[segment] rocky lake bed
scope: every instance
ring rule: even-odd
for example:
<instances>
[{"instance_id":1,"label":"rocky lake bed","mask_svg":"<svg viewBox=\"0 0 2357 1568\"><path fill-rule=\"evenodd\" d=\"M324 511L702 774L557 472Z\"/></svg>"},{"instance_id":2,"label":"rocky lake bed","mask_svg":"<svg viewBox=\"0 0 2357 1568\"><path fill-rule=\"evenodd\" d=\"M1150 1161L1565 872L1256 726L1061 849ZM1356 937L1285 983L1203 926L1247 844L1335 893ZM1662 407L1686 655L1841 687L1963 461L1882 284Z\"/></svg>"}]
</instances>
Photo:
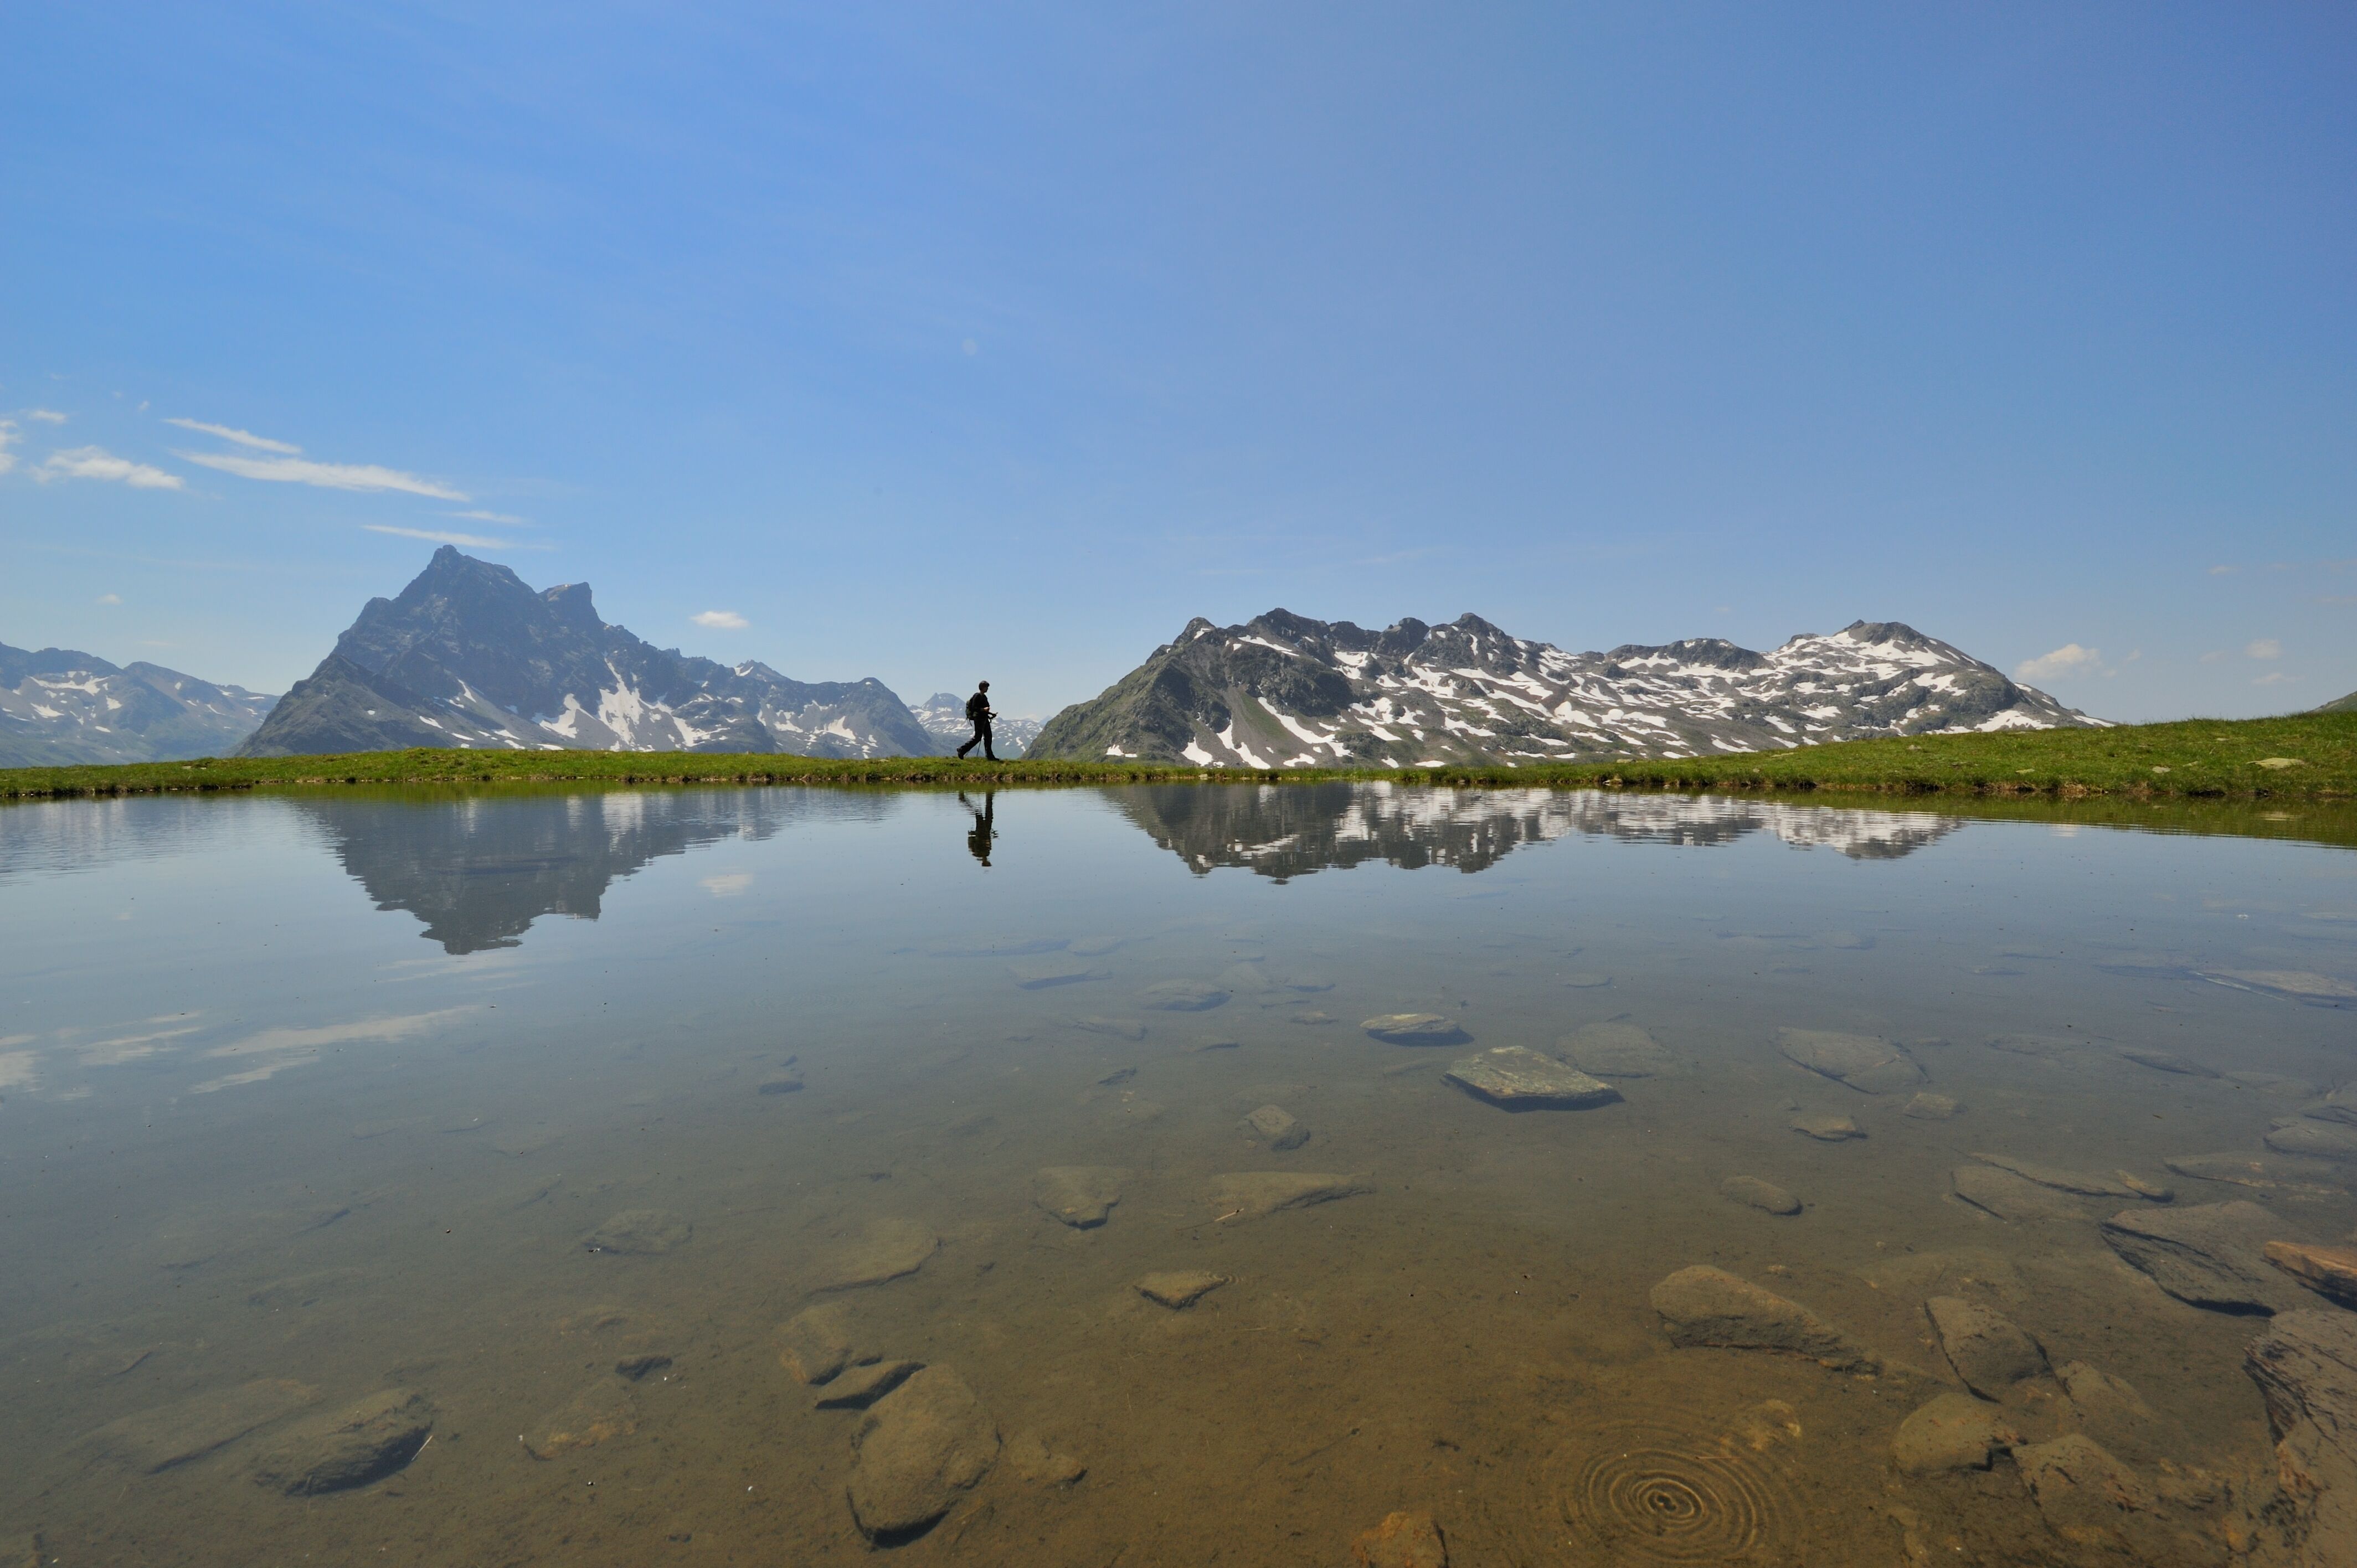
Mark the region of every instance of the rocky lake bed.
<instances>
[{"instance_id":1,"label":"rocky lake bed","mask_svg":"<svg viewBox=\"0 0 2357 1568\"><path fill-rule=\"evenodd\" d=\"M263 801L229 802L196 828L182 882L309 914L196 948L115 914L176 891L86 817L49 816L50 861L0 867L12 993L32 998L0 1047L12 1194L0 1243L43 1264L0 1280L0 1540L29 1559L145 1564L355 1560L554 1562L1292 1562L2338 1564L2357 1559L2357 1021L2333 983L2357 975L2357 881L2345 852L1977 824L1898 854L1843 852L1882 830L1831 810L1787 840L1567 833L1471 865L1499 830L1434 791L1417 851L1383 865L1203 875L1143 839L1100 839L1125 805L1041 798L1031 866L1009 804L986 880L927 806L824 810L766 835L740 822L609 891L603 911L420 954L408 907L489 896L526 842L432 815L448 879L377 910L299 856L253 854L290 832ZM72 984L91 932L153 946L125 995ZM807 900L877 885L879 860L909 883L856 918L814 920ZM540 860L602 852L560 818L533 829ZM417 832L356 801L345 835ZM131 817L190 802L41 807Z\"/></svg>"}]
</instances>

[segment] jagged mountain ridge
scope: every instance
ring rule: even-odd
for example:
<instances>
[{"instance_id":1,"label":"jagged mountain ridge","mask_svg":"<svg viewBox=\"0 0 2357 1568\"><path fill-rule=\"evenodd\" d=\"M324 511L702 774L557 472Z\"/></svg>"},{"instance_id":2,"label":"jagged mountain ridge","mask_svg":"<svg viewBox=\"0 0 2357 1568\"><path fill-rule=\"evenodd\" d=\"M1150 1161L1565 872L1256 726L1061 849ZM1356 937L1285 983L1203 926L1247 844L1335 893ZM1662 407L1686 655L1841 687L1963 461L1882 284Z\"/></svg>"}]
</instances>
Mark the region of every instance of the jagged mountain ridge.
<instances>
[{"instance_id":1,"label":"jagged mountain ridge","mask_svg":"<svg viewBox=\"0 0 2357 1568\"><path fill-rule=\"evenodd\" d=\"M1438 628L1408 618L1379 632L1276 611L1224 629L1200 617L1099 698L1064 709L1044 727L1032 750L1039 757L1141 758L1250 768L1535 763L1741 753L1865 737L1943 732L2102 725L1952 647L1895 622L1857 622L1835 634L1803 634L1763 654L1713 638L1577 654L1510 635L1473 614Z\"/></svg>"},{"instance_id":2,"label":"jagged mountain ridge","mask_svg":"<svg viewBox=\"0 0 2357 1568\"><path fill-rule=\"evenodd\" d=\"M227 754L254 732L278 698L231 685L217 684L143 660L119 667L83 651L54 648L28 650L0 644L0 767L58 766L169 760Z\"/></svg>"},{"instance_id":3,"label":"jagged mountain ridge","mask_svg":"<svg viewBox=\"0 0 2357 1568\"><path fill-rule=\"evenodd\" d=\"M787 753L838 758L931 754L937 747L903 702L878 681L802 683L753 660L733 667L653 646L597 617L587 584L562 585L536 593L507 568L443 547L396 598L372 598L311 676L289 691L242 750L244 755L271 756L429 747Z\"/></svg>"},{"instance_id":4,"label":"jagged mountain ridge","mask_svg":"<svg viewBox=\"0 0 2357 1568\"><path fill-rule=\"evenodd\" d=\"M911 713L945 754L971 737L973 732L964 712L965 699L947 691L933 693L923 703L911 705ZM1013 717L1001 714L994 724L994 747L1003 758L1024 757L1042 728L1041 721L1028 717Z\"/></svg>"}]
</instances>

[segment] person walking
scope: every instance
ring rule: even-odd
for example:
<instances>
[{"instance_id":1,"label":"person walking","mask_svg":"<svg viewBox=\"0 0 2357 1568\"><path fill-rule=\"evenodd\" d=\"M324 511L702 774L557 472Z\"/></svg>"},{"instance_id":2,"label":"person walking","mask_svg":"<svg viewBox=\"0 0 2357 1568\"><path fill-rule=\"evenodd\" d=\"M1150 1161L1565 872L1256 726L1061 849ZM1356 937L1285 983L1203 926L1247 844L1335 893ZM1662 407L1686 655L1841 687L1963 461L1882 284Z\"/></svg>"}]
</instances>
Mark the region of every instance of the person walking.
<instances>
[{"instance_id":1,"label":"person walking","mask_svg":"<svg viewBox=\"0 0 2357 1568\"><path fill-rule=\"evenodd\" d=\"M988 700L989 682L985 680L978 682L978 688L965 704L966 716L974 728L974 736L957 748L957 756L963 759L977 743L983 747L986 760L996 761L993 747L992 723L995 715Z\"/></svg>"}]
</instances>

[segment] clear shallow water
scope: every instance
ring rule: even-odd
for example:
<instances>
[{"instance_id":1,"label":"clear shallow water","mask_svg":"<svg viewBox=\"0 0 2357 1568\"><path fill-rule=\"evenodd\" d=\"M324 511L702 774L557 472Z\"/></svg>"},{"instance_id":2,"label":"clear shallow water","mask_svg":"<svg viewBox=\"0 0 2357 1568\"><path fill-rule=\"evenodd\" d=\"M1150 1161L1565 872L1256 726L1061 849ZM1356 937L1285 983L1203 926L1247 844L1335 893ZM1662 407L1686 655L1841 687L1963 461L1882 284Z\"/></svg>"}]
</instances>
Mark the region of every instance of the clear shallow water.
<instances>
[{"instance_id":1,"label":"clear shallow water","mask_svg":"<svg viewBox=\"0 0 2357 1568\"><path fill-rule=\"evenodd\" d=\"M2181 1509L2171 1551L2219 1562L2273 1466L2264 1411L2241 1360L2255 1320L2183 1305L2115 1257L2095 1229L2124 1200L2046 1192L2052 1216L2007 1219L1958 1199L1952 1173L1981 1153L2169 1184L2181 1204L2260 1200L2296 1239L2341 1240L2357 1219L2339 1164L2265 1191L2170 1173L2171 1158L2262 1148L2270 1123L2351 1075L2357 1013L2201 977L2260 972L2357 979L2357 856L2340 849L1736 802L1335 787L935 795L738 790L426 799L341 795L53 803L0 812L0 1545L67 1563L857 1562L872 1552L845 1500L861 1412L829 1409L780 1362L780 1327L816 1301L839 1305L859 1351L954 1369L1006 1442L996 1464L901 1555L912 1561L1330 1563L1394 1509L1431 1510L1460 1563L2104 1561L2047 1527L2012 1470L1914 1479L1889 1467L1900 1418L1955 1379L1924 1319L1927 1296L1964 1296L2137 1390L2155 1414L2132 1458L2151 1477L2199 1470L2225 1501ZM1760 1351L1672 1348L1647 1293L1693 1263L1714 1264L1802 1301L1893 1366L1872 1378ZM1596 1110L1505 1112L1443 1081L1458 1057L1620 1020L1649 1030L1669 1060ZM301 1498L255 1481L304 1422L392 1388L431 1402L432 1439L400 1470L356 1489ZM1901 1040L1955 1116L1931 1121L1789 1061L1781 1026ZM1222 1177L1267 1171L1330 1175L1352 1196L1255 1217ZM1107 1222L1074 1230L1042 1208L1039 1171L1113 1170ZM1456 1020L1470 1047L1385 1045L1359 1021L1409 1011ZM2080 1424L2050 1379L2007 1402L2029 1439ZM1145 1299L1135 1281L1198 1270L1227 1282L1179 1312ZM1778 1183L1806 1207L1779 1218L1721 1196L1734 1175ZM885 1283L833 1290L883 1242L920 1266ZM615 1215L652 1210L626 1233L675 1243L641 1253L584 1243ZM1271 1104L1309 1133L1286 1150L1244 1118ZM1823 1144L1791 1122L1848 1116L1865 1136ZM1170 981L1225 998L1198 1012L1160 1009ZM2122 1052L2164 1050L2221 1076L2155 1070Z\"/></svg>"}]
</instances>

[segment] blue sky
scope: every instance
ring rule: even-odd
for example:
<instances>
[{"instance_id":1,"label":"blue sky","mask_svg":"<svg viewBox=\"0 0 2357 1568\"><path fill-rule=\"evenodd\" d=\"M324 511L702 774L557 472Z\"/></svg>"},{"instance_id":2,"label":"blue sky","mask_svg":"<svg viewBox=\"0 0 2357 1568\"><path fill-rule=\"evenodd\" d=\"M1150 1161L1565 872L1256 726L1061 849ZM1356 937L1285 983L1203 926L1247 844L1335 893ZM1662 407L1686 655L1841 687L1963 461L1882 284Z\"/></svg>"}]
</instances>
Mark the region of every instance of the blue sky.
<instances>
[{"instance_id":1,"label":"blue sky","mask_svg":"<svg viewBox=\"0 0 2357 1568\"><path fill-rule=\"evenodd\" d=\"M1226 623L1274 607L1371 625L1469 611L1574 650L1716 634L1758 648L1860 618L1904 619L2107 716L2282 712L2357 687L2357 12L2337 5L749 6L181 5L16 7L0 79L0 641L71 646L275 691L308 671L368 596L396 593L446 534L535 584L589 580L604 615L656 642L819 680L876 674L912 699L988 674L1006 711L1044 714L1095 693L1198 613Z\"/></svg>"}]
</instances>

